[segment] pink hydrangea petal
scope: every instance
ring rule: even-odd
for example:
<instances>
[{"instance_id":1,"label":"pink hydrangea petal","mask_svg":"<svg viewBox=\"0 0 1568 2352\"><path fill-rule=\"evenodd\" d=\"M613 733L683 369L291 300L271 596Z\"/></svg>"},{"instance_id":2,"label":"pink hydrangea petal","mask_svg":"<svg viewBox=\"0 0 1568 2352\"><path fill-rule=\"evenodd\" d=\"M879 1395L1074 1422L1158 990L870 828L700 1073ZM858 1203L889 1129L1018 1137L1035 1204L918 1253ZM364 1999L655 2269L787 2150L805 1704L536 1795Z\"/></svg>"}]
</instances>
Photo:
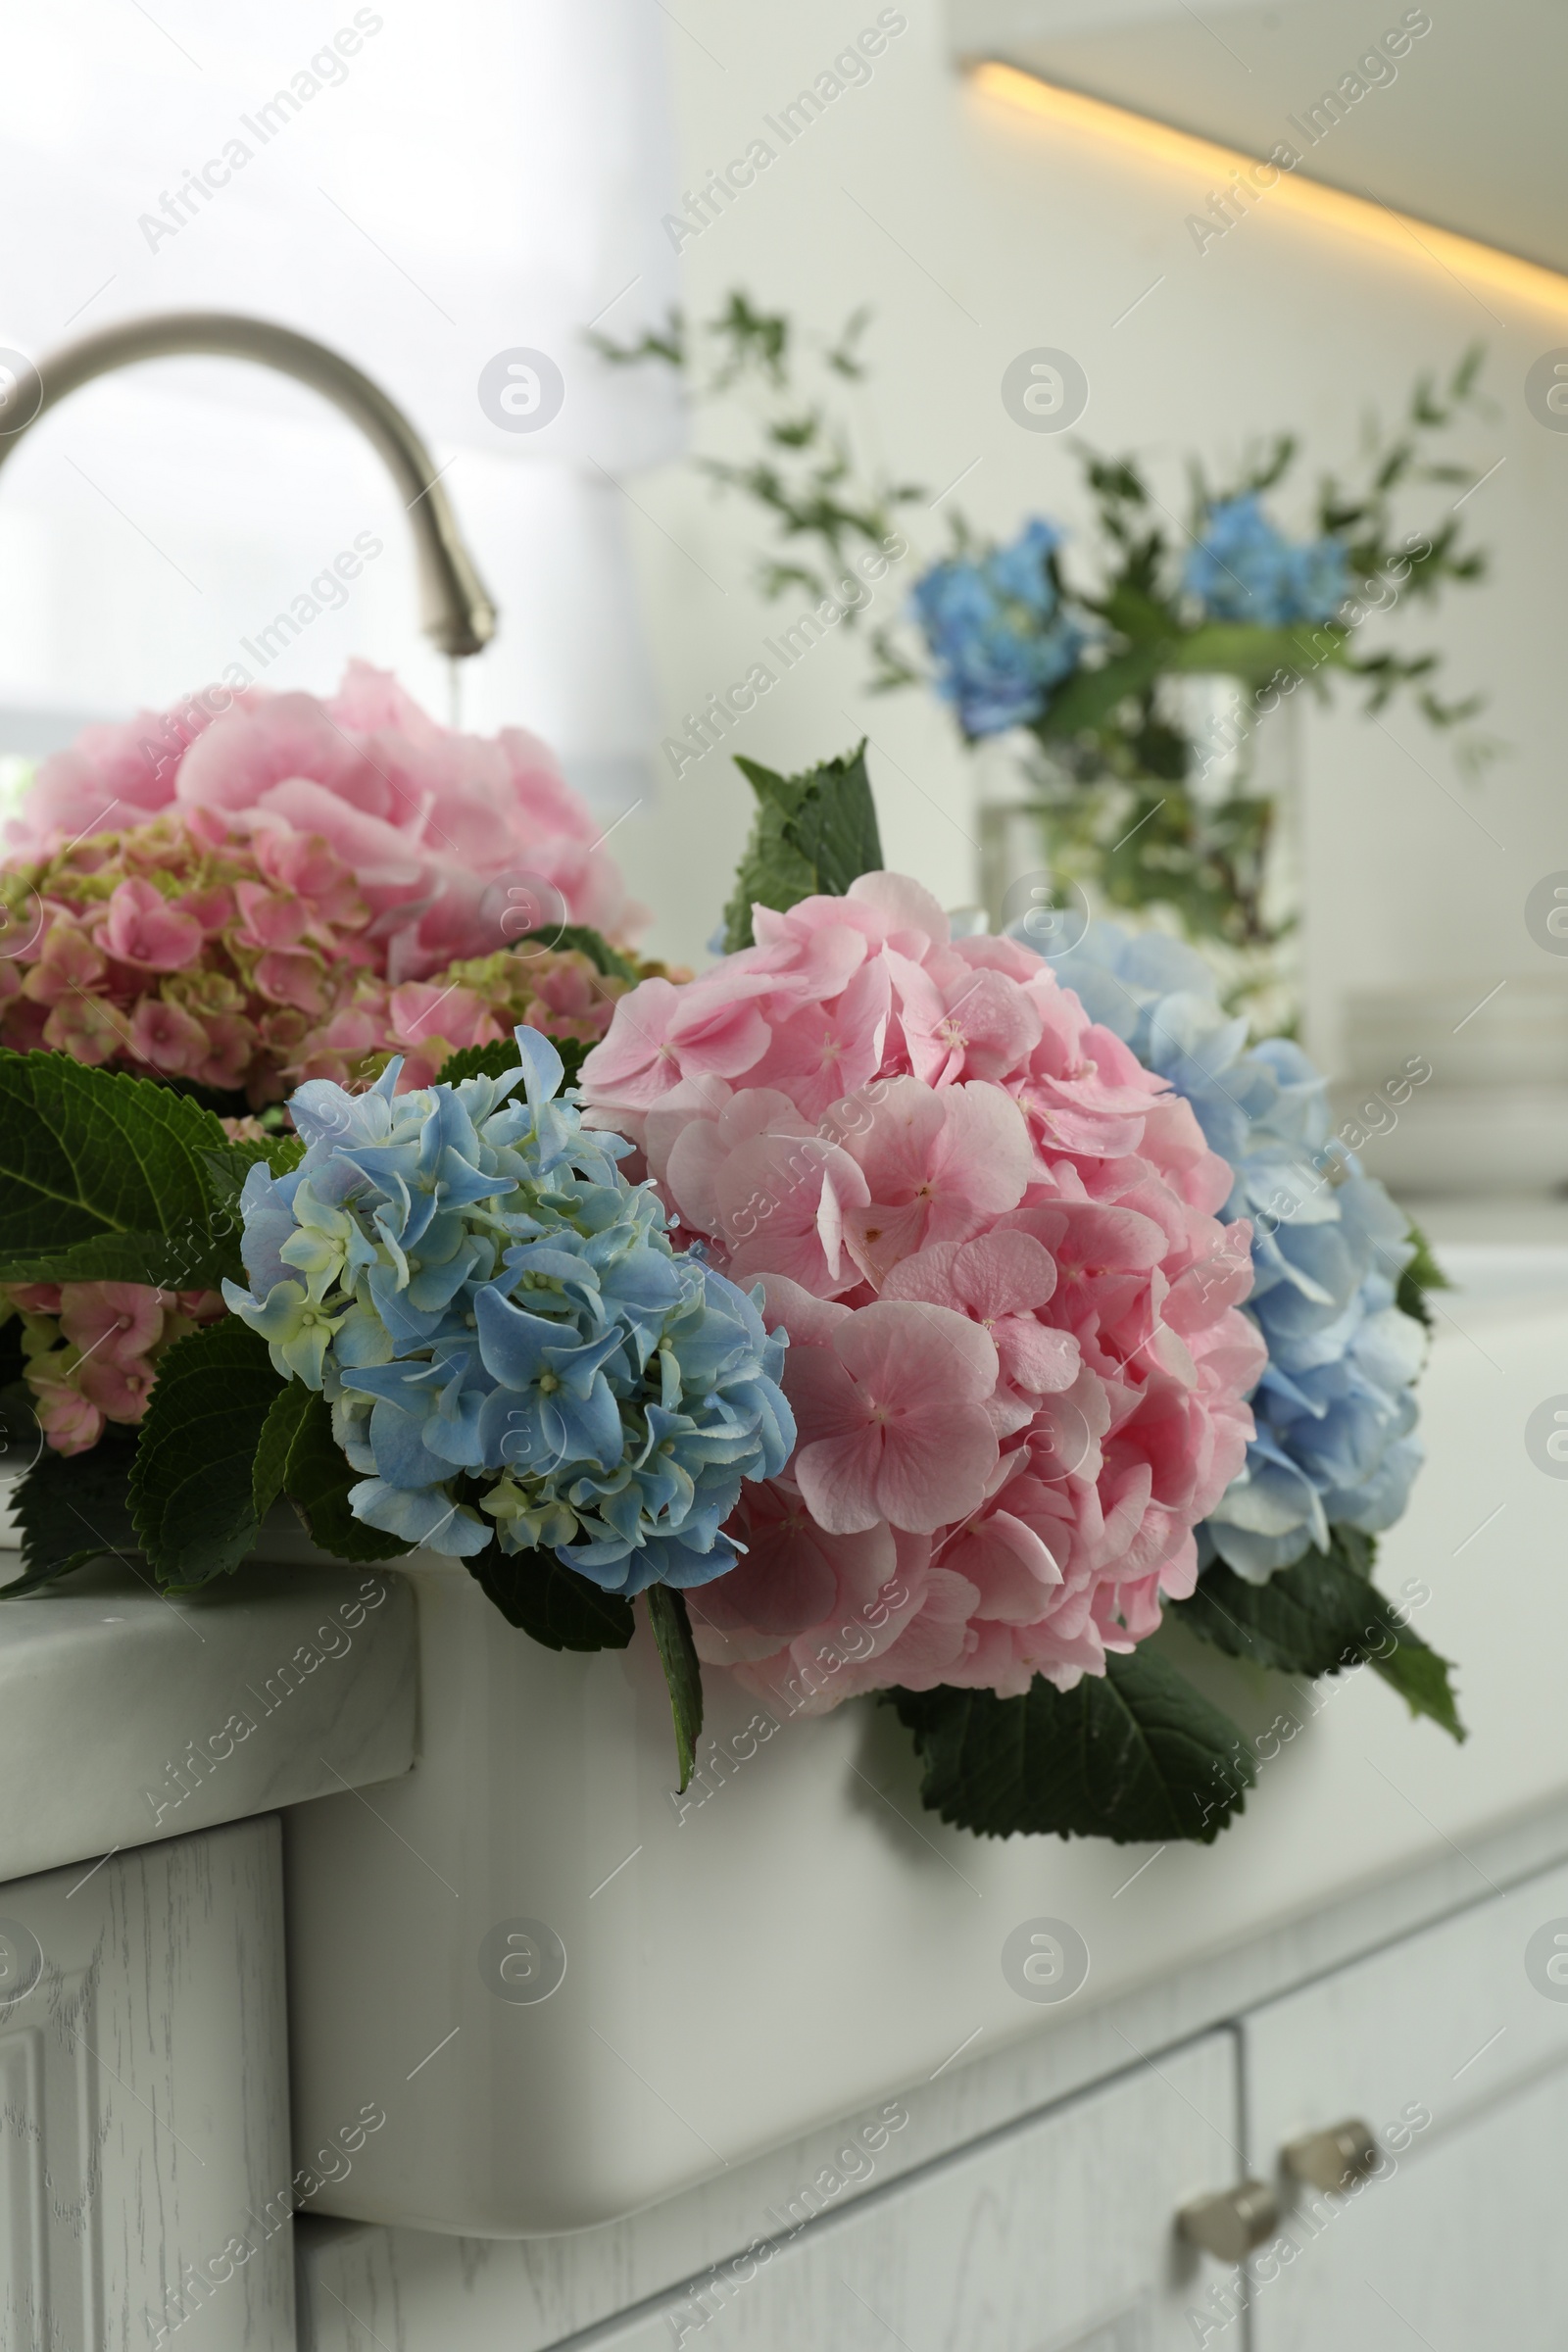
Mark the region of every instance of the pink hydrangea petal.
<instances>
[{"instance_id":1,"label":"pink hydrangea petal","mask_svg":"<svg viewBox=\"0 0 1568 2352\"><path fill-rule=\"evenodd\" d=\"M1000 1506L963 1534L943 1556L945 1564L968 1576L980 1594L975 1616L1031 1625L1041 1618L1051 1593L1064 1583L1061 1569L1038 1531Z\"/></svg>"},{"instance_id":2,"label":"pink hydrangea petal","mask_svg":"<svg viewBox=\"0 0 1568 2352\"><path fill-rule=\"evenodd\" d=\"M77 1366L76 1377L83 1394L110 1422L133 1427L144 1418L156 1377L152 1367L145 1359L113 1360L104 1351Z\"/></svg>"},{"instance_id":3,"label":"pink hydrangea petal","mask_svg":"<svg viewBox=\"0 0 1568 2352\"><path fill-rule=\"evenodd\" d=\"M892 1576L897 1563L894 1534L884 1525L857 1535L830 1535L810 1519L797 1491L782 1482L769 1482L748 1494L742 1534L748 1549L735 1570L695 1595L694 1624L727 1636L791 1637L836 1618L859 1616ZM754 1650L764 1655L770 1642ZM873 1638L867 1626L867 1648Z\"/></svg>"},{"instance_id":4,"label":"pink hydrangea petal","mask_svg":"<svg viewBox=\"0 0 1568 2352\"><path fill-rule=\"evenodd\" d=\"M855 1203L865 1200L864 1181L855 1163L837 1147L809 1132L804 1135L764 1134L739 1146L714 1172L713 1194L721 1232L730 1252L730 1277L745 1286L761 1273L775 1271L823 1296L854 1284L855 1270L844 1268L836 1244L842 1225L844 1194Z\"/></svg>"},{"instance_id":5,"label":"pink hydrangea petal","mask_svg":"<svg viewBox=\"0 0 1568 2352\"><path fill-rule=\"evenodd\" d=\"M646 1148L650 1172L662 1186L666 1184L669 1161L677 1144L685 1133L704 1133L703 1152L722 1153L722 1144L716 1133L716 1119L731 1100L733 1091L728 1082L712 1074L706 1074L679 1082L648 1111L645 1123ZM711 1171L705 1159L705 1172L700 1181L710 1190ZM705 1232L713 1230L707 1217L696 1217Z\"/></svg>"},{"instance_id":6,"label":"pink hydrangea petal","mask_svg":"<svg viewBox=\"0 0 1568 2352\"><path fill-rule=\"evenodd\" d=\"M945 1567L933 1567L926 1577L919 1609L895 1642L876 1660L876 1685L925 1690L958 1680L957 1670L970 1644L970 1620L980 1599L979 1592L966 1578Z\"/></svg>"},{"instance_id":7,"label":"pink hydrangea petal","mask_svg":"<svg viewBox=\"0 0 1568 2352\"><path fill-rule=\"evenodd\" d=\"M949 1310L914 1302L881 1300L860 1310L834 1332L833 1347L842 1364L876 1406L898 1413L928 1404L938 1407L982 1399L995 1386L999 1366L994 1344L984 1330Z\"/></svg>"},{"instance_id":8,"label":"pink hydrangea petal","mask_svg":"<svg viewBox=\"0 0 1568 2352\"><path fill-rule=\"evenodd\" d=\"M917 1200L901 1208L878 1206L848 1209L841 1219L844 1242L860 1273L875 1287L881 1290L901 1261L920 1250L928 1223L928 1204Z\"/></svg>"},{"instance_id":9,"label":"pink hydrangea petal","mask_svg":"<svg viewBox=\"0 0 1568 2352\"><path fill-rule=\"evenodd\" d=\"M909 877L883 871L862 875L852 884L848 897L858 906L873 910L887 927L886 936L898 943L902 936L914 944L946 946L951 936L950 919L930 892Z\"/></svg>"},{"instance_id":10,"label":"pink hydrangea petal","mask_svg":"<svg viewBox=\"0 0 1568 2352\"><path fill-rule=\"evenodd\" d=\"M126 1364L157 1345L164 1331L163 1294L149 1286L125 1283L94 1282L61 1285L59 1311L63 1336L85 1356L91 1350Z\"/></svg>"},{"instance_id":11,"label":"pink hydrangea petal","mask_svg":"<svg viewBox=\"0 0 1568 2352\"><path fill-rule=\"evenodd\" d=\"M178 909L147 880L128 879L120 883L112 894L97 938L103 949L118 960L151 970L173 971L191 962L202 951L204 934L197 918Z\"/></svg>"},{"instance_id":12,"label":"pink hydrangea petal","mask_svg":"<svg viewBox=\"0 0 1568 2352\"><path fill-rule=\"evenodd\" d=\"M980 1503L999 1452L997 1437L982 1403L968 1407L928 1404L907 1408L882 1432L872 1490L878 1512L896 1526L927 1533L962 1518Z\"/></svg>"},{"instance_id":13,"label":"pink hydrangea petal","mask_svg":"<svg viewBox=\"0 0 1568 2352\"><path fill-rule=\"evenodd\" d=\"M822 1299L787 1278L770 1272L760 1278L764 1298L762 1312L767 1331L787 1330L792 1347L786 1367L800 1368L805 1348L831 1348L832 1335L852 1310L838 1302Z\"/></svg>"},{"instance_id":14,"label":"pink hydrangea petal","mask_svg":"<svg viewBox=\"0 0 1568 2352\"><path fill-rule=\"evenodd\" d=\"M856 1534L873 1529L884 1516L878 1491L883 1449L881 1432L863 1423L835 1437L821 1439L799 1446L792 1467L811 1514L824 1529L836 1534ZM940 1524L940 1511L930 1523Z\"/></svg>"},{"instance_id":15,"label":"pink hydrangea petal","mask_svg":"<svg viewBox=\"0 0 1568 2352\"><path fill-rule=\"evenodd\" d=\"M1052 1328L1026 1316L1007 1316L990 1326L1005 1377L1017 1388L1035 1396L1065 1390L1074 1384L1082 1368L1081 1345L1075 1334Z\"/></svg>"},{"instance_id":16,"label":"pink hydrangea petal","mask_svg":"<svg viewBox=\"0 0 1568 2352\"><path fill-rule=\"evenodd\" d=\"M759 1086L782 1088L802 1112L814 1119L870 1080L879 1067L890 1010L890 980L882 958L863 964L841 994L831 1004L812 1005L772 1022L769 1048L750 1074Z\"/></svg>"}]
</instances>

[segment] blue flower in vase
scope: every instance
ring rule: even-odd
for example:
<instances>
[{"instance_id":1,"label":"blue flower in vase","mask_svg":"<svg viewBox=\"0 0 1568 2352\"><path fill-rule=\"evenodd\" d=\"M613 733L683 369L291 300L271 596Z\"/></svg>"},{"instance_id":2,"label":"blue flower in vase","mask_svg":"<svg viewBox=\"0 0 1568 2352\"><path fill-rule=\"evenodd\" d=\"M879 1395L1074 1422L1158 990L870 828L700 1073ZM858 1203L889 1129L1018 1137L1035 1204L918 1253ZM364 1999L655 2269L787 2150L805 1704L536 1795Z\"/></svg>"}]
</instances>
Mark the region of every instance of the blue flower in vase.
<instances>
[{"instance_id":1,"label":"blue flower in vase","mask_svg":"<svg viewBox=\"0 0 1568 2352\"><path fill-rule=\"evenodd\" d=\"M936 691L956 709L965 736L974 741L1037 719L1048 708L1051 690L1077 667L1088 636L1063 611L1049 560L1062 535L1045 519L1033 518L1012 542L978 559L954 558L935 564L917 583L910 602L937 668Z\"/></svg>"},{"instance_id":2,"label":"blue flower in vase","mask_svg":"<svg viewBox=\"0 0 1568 2352\"><path fill-rule=\"evenodd\" d=\"M1265 514L1256 493L1249 492L1210 506L1203 535L1187 557L1182 585L1200 601L1208 617L1277 628L1302 621L1321 622L1334 618L1349 594L1348 563L1344 545L1332 536L1301 544L1289 542Z\"/></svg>"}]
</instances>

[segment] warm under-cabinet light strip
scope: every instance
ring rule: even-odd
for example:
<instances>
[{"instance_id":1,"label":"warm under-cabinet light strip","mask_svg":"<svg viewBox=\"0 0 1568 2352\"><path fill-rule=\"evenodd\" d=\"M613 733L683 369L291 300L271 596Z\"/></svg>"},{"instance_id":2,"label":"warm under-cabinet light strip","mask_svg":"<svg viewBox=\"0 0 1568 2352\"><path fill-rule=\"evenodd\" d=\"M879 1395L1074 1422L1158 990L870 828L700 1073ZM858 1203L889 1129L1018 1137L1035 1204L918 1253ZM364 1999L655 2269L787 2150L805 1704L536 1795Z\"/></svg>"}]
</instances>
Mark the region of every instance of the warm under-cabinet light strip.
<instances>
[{"instance_id":1,"label":"warm under-cabinet light strip","mask_svg":"<svg viewBox=\"0 0 1568 2352\"><path fill-rule=\"evenodd\" d=\"M1257 198L1264 205L1277 203L1316 220L1393 250L1407 262L1426 258L1462 279L1475 279L1529 302L1554 310L1568 310L1568 276L1499 249L1432 224L1287 169ZM1069 127L1114 141L1148 158L1206 176L1222 196L1231 188L1233 173L1250 172L1260 159L1043 79L1029 71L988 59L971 66L972 80L982 93Z\"/></svg>"}]
</instances>

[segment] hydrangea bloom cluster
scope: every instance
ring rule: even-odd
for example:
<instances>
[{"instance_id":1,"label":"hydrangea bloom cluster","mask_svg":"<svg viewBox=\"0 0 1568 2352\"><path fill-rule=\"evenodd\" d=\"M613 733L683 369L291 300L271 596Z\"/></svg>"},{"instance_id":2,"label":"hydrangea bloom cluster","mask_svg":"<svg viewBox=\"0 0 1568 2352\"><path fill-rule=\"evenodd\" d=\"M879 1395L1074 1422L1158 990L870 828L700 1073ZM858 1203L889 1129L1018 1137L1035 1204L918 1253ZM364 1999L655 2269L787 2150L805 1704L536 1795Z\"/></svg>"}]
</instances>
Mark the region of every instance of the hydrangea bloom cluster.
<instances>
[{"instance_id":1,"label":"hydrangea bloom cluster","mask_svg":"<svg viewBox=\"0 0 1568 2352\"><path fill-rule=\"evenodd\" d=\"M1349 593L1348 558L1342 542L1330 535L1305 544L1287 541L1264 512L1256 492L1249 492L1211 505L1202 538L1189 551L1182 585L1200 600L1208 616L1276 628L1299 621L1325 622L1336 616Z\"/></svg>"},{"instance_id":2,"label":"hydrangea bloom cluster","mask_svg":"<svg viewBox=\"0 0 1568 2352\"><path fill-rule=\"evenodd\" d=\"M43 859L14 862L0 878L17 952L0 963L0 1042L18 1050L54 1049L90 1064L118 1063L147 1075L185 1079L224 1092L247 1090L256 1102L282 1095L279 1069L379 955L368 935L371 915L354 876L318 837L269 830L231 842L203 824L167 814L122 831L81 840Z\"/></svg>"},{"instance_id":3,"label":"hydrangea bloom cluster","mask_svg":"<svg viewBox=\"0 0 1568 2352\"><path fill-rule=\"evenodd\" d=\"M219 1294L205 1291L173 1293L133 1283L96 1282L16 1285L0 1288L0 1326L18 1314L22 1324L23 1374L43 1436L51 1449L70 1456L92 1448L108 1424L135 1427L144 1416L162 1353L178 1339L225 1311Z\"/></svg>"},{"instance_id":4,"label":"hydrangea bloom cluster","mask_svg":"<svg viewBox=\"0 0 1568 2352\"><path fill-rule=\"evenodd\" d=\"M1248 1309L1267 1344L1268 1361L1252 1400L1257 1429L1243 1472L1200 1531L1205 1559L1216 1556L1253 1583L1326 1544L1333 1524L1380 1533L1400 1517L1422 1458L1413 1387L1426 1351L1423 1326L1395 1305L1397 1279L1413 1253L1407 1219L1332 1133L1325 1082L1298 1046L1281 1039L1247 1048L1247 1022L1222 1013L1212 973L1196 952L1160 934L1128 935L1112 923L1097 923L1059 967L1090 1010L1187 1099L1208 1144L1235 1171L1222 1221L1251 1221L1254 1284Z\"/></svg>"},{"instance_id":5,"label":"hydrangea bloom cluster","mask_svg":"<svg viewBox=\"0 0 1568 2352\"><path fill-rule=\"evenodd\" d=\"M316 1079L298 1089L289 1107L308 1148L297 1169L277 1179L259 1163L241 1196L248 1293L226 1284L227 1305L269 1340L274 1368L328 1396L338 1445L362 1476L351 1506L363 1521L456 1558L476 1555L496 1537L507 1552L543 1548L607 1591L630 1595L657 1582L688 1588L723 1575L737 1554L722 1530L747 1479L775 1475L788 1459L796 1433L777 1381L784 1347L765 1333L756 1302L699 1255L674 1253L658 1198L619 1175L620 1138L584 1134L575 1106L558 1100L562 1058L540 1035L517 1027L518 1070L398 1095L396 1063L364 1095Z\"/></svg>"},{"instance_id":6,"label":"hydrangea bloom cluster","mask_svg":"<svg viewBox=\"0 0 1568 2352\"><path fill-rule=\"evenodd\" d=\"M181 713L94 730L39 769L19 829L33 853L14 852L0 875L8 954L0 962L0 1042L246 1095L259 1107L303 1078L366 1079L402 1052L405 1087L427 1084L456 1049L503 1040L517 1022L588 1044L603 1034L625 981L602 975L585 956L515 939L534 922L627 917L612 871L585 842L592 823L529 737L485 744L435 729L389 680L356 663L336 704L258 696L199 729ZM416 786L423 842L396 850L377 796L410 812ZM452 959L431 970L429 956L454 942Z\"/></svg>"},{"instance_id":7,"label":"hydrangea bloom cluster","mask_svg":"<svg viewBox=\"0 0 1568 2352\"><path fill-rule=\"evenodd\" d=\"M1045 519L1031 518L1014 541L978 559L956 558L936 564L919 581L912 594L912 608L937 665L937 692L956 708L965 737L974 740L1030 722L1046 710L1051 689L1076 668L1087 638L1063 611L1050 560L1062 535Z\"/></svg>"},{"instance_id":8,"label":"hydrangea bloom cluster","mask_svg":"<svg viewBox=\"0 0 1568 2352\"><path fill-rule=\"evenodd\" d=\"M73 748L42 762L10 831L16 852L36 858L105 829L177 809L211 842L318 840L354 878L367 906L380 972L394 983L427 977L456 958L482 955L506 940L505 920L523 901L560 900L568 917L618 937L632 919L614 866L597 846L600 828L538 738L514 728L490 740L450 732L428 717L389 675L355 661L336 698L215 688L172 711L86 730Z\"/></svg>"},{"instance_id":9,"label":"hydrangea bloom cluster","mask_svg":"<svg viewBox=\"0 0 1568 2352\"><path fill-rule=\"evenodd\" d=\"M1193 1113L1019 942L987 937L954 940L937 903L912 880L872 873L842 898L810 897L784 913L754 909L757 942L683 988L655 978L629 994L583 1068L582 1097L594 1121L635 1137L671 1209L738 1282L765 1281L765 1321L791 1340L783 1380L800 1435L788 1474L747 1491L729 1530L748 1551L694 1613L699 1651L785 1704L820 1708L869 1687L959 1685L1017 1694L1040 1673L1065 1689L1154 1630L1163 1594L1189 1593L1199 1569L1194 1534L1241 1469L1253 1422L1245 1400L1263 1364L1257 1329L1235 1309L1251 1283L1247 1227L1220 1225L1232 1172L1206 1146Z\"/></svg>"},{"instance_id":10,"label":"hydrangea bloom cluster","mask_svg":"<svg viewBox=\"0 0 1568 2352\"><path fill-rule=\"evenodd\" d=\"M301 1038L283 1074L292 1079L329 1078L342 1083L373 1077L394 1052L403 1055L400 1090L428 1086L454 1051L500 1041L521 1023L557 1039L591 1045L606 1035L616 1000L635 983L600 972L585 953L530 946L525 952L500 951L488 956L457 961L430 979L393 986L373 975L361 973L330 1015ZM662 963L639 961L639 970L654 976L666 970Z\"/></svg>"}]
</instances>

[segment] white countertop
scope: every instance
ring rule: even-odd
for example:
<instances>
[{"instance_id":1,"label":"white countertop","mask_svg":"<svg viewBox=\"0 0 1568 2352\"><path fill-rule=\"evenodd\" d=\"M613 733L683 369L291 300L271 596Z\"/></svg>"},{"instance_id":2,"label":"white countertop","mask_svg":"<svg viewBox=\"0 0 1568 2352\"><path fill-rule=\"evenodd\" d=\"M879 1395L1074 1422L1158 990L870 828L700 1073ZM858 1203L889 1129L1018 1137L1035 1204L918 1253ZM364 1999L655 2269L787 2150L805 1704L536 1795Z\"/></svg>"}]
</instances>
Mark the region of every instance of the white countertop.
<instances>
[{"instance_id":1,"label":"white countertop","mask_svg":"<svg viewBox=\"0 0 1568 2352\"><path fill-rule=\"evenodd\" d=\"M0 1882L392 1778L412 1764L416 1701L413 1599L405 1580L381 1568L261 1566L244 1568L213 1592L168 1598L126 1567L104 1564L0 1608ZM17 1553L0 1548L0 1583L16 1573Z\"/></svg>"}]
</instances>

